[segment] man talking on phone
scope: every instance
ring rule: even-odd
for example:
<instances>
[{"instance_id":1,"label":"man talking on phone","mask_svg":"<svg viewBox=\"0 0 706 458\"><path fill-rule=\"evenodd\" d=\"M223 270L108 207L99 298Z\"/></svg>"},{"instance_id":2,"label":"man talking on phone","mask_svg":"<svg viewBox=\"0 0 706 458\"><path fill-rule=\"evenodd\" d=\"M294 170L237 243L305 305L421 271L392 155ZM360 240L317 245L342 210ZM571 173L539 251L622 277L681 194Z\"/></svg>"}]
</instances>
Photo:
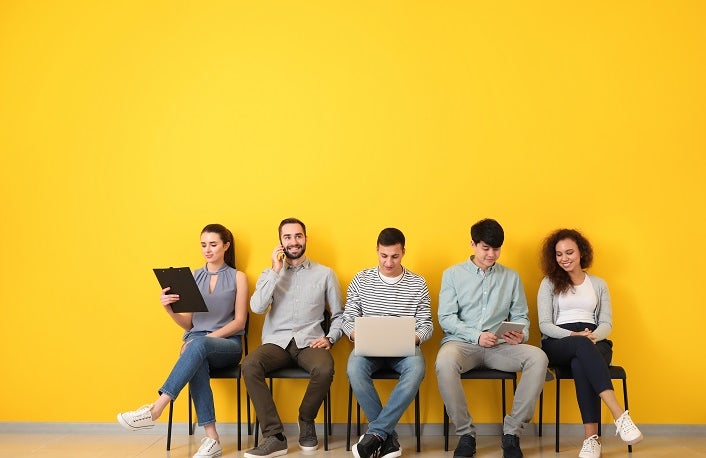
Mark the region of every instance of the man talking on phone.
<instances>
[{"instance_id":1,"label":"man talking on phone","mask_svg":"<svg viewBox=\"0 0 706 458\"><path fill-rule=\"evenodd\" d=\"M444 270L439 296L438 319L445 334L436 361L437 381L446 409L460 439L453 456L457 458L476 456L476 431L467 407L466 399L459 375L477 367L513 372L522 371L522 376L516 390L511 413L504 417L502 444L503 458L519 458L523 457L519 441L520 432L533 416L536 400L543 388L548 361L545 353L537 347L526 344L529 334L528 306L520 277L515 271L497 263L504 239L504 230L494 219L484 219L471 226L471 247L474 253L469 260ZM524 324L524 329L496 334L504 320Z\"/></svg>"},{"instance_id":2,"label":"man talking on phone","mask_svg":"<svg viewBox=\"0 0 706 458\"><path fill-rule=\"evenodd\" d=\"M283 426L266 381L265 373L281 368L298 366L309 372L310 379L299 409L299 447L305 451L314 451L318 446L314 420L333 380L334 362L328 350L342 335L340 320L342 312L342 303L340 285L332 269L312 261L305 256L307 237L305 223L295 218L287 218L280 223L278 231L280 243L274 248L271 258L271 267L262 272L257 281L255 290L250 302L251 310L256 314L266 314L262 331L262 345L249 354L242 363L243 377L261 426L263 441L259 446L245 452L244 458L274 457L287 454L288 448ZM321 325L326 305L331 313L331 324L329 332L325 336Z\"/></svg>"}]
</instances>

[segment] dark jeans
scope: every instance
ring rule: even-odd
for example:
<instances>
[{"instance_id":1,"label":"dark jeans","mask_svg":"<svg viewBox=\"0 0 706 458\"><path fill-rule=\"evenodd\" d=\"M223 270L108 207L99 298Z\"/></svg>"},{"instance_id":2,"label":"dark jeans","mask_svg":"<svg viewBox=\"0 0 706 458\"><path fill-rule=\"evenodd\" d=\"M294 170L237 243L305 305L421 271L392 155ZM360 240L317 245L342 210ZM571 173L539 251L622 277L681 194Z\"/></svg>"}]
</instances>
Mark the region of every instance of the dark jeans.
<instances>
[{"instance_id":1,"label":"dark jeans","mask_svg":"<svg viewBox=\"0 0 706 458\"><path fill-rule=\"evenodd\" d=\"M551 366L565 366L570 367L574 378L577 398L582 418L583 424L600 422L600 393L613 388L608 367L612 358L612 342L607 339L599 341L595 344L585 336L570 336L561 339L547 338L542 340L542 348L547 355ZM596 328L596 325L588 323L570 323L558 326L573 331L582 331L587 328L592 331Z\"/></svg>"},{"instance_id":2,"label":"dark jeans","mask_svg":"<svg viewBox=\"0 0 706 458\"><path fill-rule=\"evenodd\" d=\"M264 344L246 356L241 365L247 391L250 396L261 426L261 430L264 437L268 437L283 432L283 426L265 378L265 374L270 371L281 368L298 366L310 373L310 379L299 409L299 419L306 421L314 421L316 416L333 380L334 363L329 351L321 348L297 348L293 339L285 350L274 344Z\"/></svg>"}]
</instances>

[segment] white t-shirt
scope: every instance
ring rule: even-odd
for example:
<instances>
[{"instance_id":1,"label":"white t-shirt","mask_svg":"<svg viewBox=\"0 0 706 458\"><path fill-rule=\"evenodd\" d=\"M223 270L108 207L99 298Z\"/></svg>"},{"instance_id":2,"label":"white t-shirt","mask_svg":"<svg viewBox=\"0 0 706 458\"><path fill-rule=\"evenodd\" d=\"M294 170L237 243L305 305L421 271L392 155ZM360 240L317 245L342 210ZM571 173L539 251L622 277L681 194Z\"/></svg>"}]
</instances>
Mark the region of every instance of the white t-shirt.
<instances>
[{"instance_id":1,"label":"white t-shirt","mask_svg":"<svg viewBox=\"0 0 706 458\"><path fill-rule=\"evenodd\" d=\"M595 319L595 312L597 304L597 298L592 284L588 275L586 275L582 284L574 286L571 290L559 296L557 301L558 305L558 314L556 324L574 323L579 322L596 324Z\"/></svg>"}]
</instances>

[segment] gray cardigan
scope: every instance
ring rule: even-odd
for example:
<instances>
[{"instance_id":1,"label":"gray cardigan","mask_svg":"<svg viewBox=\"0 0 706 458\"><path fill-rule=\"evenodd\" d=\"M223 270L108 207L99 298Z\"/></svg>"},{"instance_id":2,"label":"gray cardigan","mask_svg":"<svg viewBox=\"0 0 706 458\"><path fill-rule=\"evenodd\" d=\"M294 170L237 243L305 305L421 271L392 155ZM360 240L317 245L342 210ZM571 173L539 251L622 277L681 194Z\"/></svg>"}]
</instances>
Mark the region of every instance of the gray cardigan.
<instances>
[{"instance_id":1,"label":"gray cardigan","mask_svg":"<svg viewBox=\"0 0 706 458\"><path fill-rule=\"evenodd\" d=\"M538 310L539 326L543 339L548 337L557 338L563 338L571 335L571 331L561 328L555 324L558 316L558 296L554 295L553 290L553 284L549 278L545 277L542 281L538 291L537 304ZM587 274L595 291L597 299L597 304L594 313L594 317L597 327L593 332L594 336L599 340L606 339L612 330L612 316L611 301L606 282L603 279Z\"/></svg>"}]
</instances>

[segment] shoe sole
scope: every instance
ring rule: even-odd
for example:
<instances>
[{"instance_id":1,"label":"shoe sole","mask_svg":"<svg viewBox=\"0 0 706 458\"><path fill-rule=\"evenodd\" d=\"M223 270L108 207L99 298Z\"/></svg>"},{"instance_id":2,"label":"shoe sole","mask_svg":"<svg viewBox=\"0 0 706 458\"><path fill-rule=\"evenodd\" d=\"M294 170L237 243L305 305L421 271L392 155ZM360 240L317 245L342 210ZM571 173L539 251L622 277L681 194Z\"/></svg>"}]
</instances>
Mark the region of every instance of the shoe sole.
<instances>
[{"instance_id":1,"label":"shoe sole","mask_svg":"<svg viewBox=\"0 0 706 458\"><path fill-rule=\"evenodd\" d=\"M396 458L401 456L402 454L402 448L399 449L399 450L385 454L386 455L381 455L381 458Z\"/></svg>"},{"instance_id":2,"label":"shoe sole","mask_svg":"<svg viewBox=\"0 0 706 458\"><path fill-rule=\"evenodd\" d=\"M245 458L272 458L278 456L286 455L288 452L287 448L284 450L276 451L271 453L267 455L256 455L250 454L247 452L242 456Z\"/></svg>"},{"instance_id":3,"label":"shoe sole","mask_svg":"<svg viewBox=\"0 0 706 458\"><path fill-rule=\"evenodd\" d=\"M221 457L222 455L222 451L219 451L214 454L210 455L204 455L198 456L200 455L194 455L194 458L214 458Z\"/></svg>"},{"instance_id":4,"label":"shoe sole","mask_svg":"<svg viewBox=\"0 0 706 458\"><path fill-rule=\"evenodd\" d=\"M125 429L131 431L136 431L141 430L150 429L154 427L154 423L153 425L140 426L142 427L136 427L124 420L121 414L117 414L117 419L120 425Z\"/></svg>"},{"instance_id":5,"label":"shoe sole","mask_svg":"<svg viewBox=\"0 0 706 458\"><path fill-rule=\"evenodd\" d=\"M625 444L630 445L634 445L640 442L644 439L644 436L641 434L638 438L628 441L624 441Z\"/></svg>"},{"instance_id":6,"label":"shoe sole","mask_svg":"<svg viewBox=\"0 0 706 458\"><path fill-rule=\"evenodd\" d=\"M300 444L299 445L299 446L302 451L308 451L306 452L315 451L318 449L318 444L314 446L304 446Z\"/></svg>"}]
</instances>

